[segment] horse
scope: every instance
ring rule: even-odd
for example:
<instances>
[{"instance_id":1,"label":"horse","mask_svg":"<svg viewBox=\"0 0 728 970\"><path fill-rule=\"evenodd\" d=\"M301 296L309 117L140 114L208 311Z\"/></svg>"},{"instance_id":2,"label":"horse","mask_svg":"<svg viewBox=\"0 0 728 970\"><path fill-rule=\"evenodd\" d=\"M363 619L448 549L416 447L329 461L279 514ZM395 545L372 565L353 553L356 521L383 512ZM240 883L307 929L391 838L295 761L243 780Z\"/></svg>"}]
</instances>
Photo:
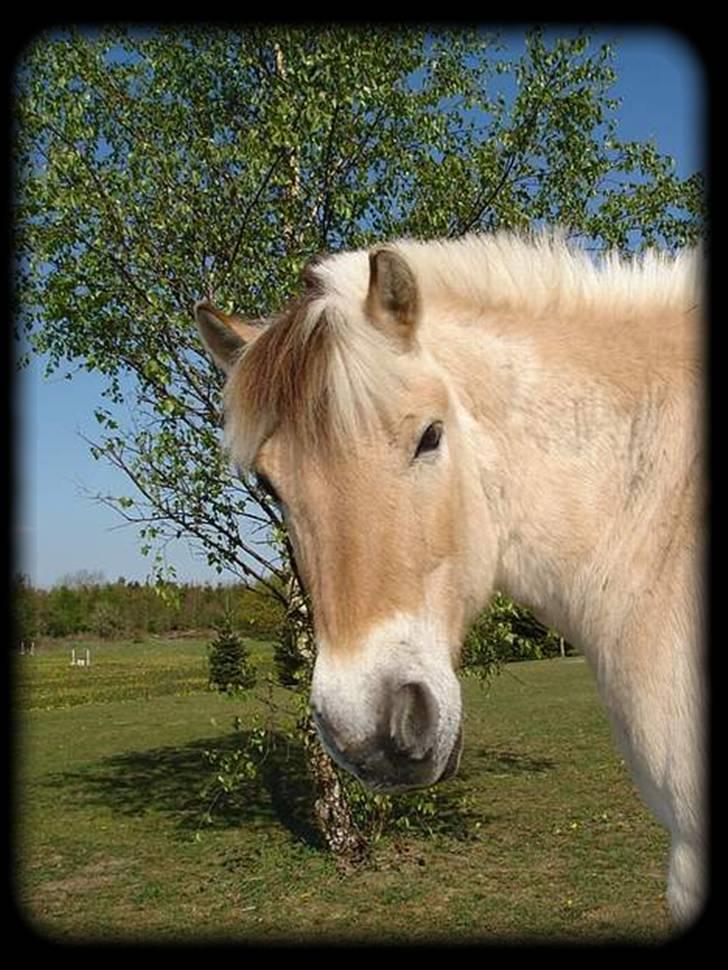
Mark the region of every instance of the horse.
<instances>
[{"instance_id":1,"label":"horse","mask_svg":"<svg viewBox=\"0 0 728 970\"><path fill-rule=\"evenodd\" d=\"M595 257L555 231L527 235L502 232L431 241L405 239L316 258L304 267L299 293L276 315L252 320L225 314L204 300L194 307L198 329L211 357L227 376L224 389L225 444L235 464L253 475L282 510L300 575L312 600L317 651L310 693L311 710L322 744L334 760L375 791L396 792L434 784L456 773L462 748L461 695L455 669L466 630L496 588L518 601L581 648L593 672L617 742L646 804L671 835L666 897L675 923L686 927L698 917L706 901L706 692L703 573L706 493L702 423L702 257L699 250Z\"/></svg>"}]
</instances>

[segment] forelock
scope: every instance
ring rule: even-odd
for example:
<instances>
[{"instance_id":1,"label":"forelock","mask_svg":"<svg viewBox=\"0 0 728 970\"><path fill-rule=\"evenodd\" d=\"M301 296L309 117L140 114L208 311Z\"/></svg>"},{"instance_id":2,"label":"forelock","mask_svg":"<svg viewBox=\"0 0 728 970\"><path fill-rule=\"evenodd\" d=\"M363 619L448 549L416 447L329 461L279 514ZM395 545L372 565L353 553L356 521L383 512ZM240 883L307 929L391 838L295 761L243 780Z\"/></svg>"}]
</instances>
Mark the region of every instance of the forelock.
<instances>
[{"instance_id":1,"label":"forelock","mask_svg":"<svg viewBox=\"0 0 728 970\"><path fill-rule=\"evenodd\" d=\"M225 390L226 444L236 460L244 467L251 467L262 444L279 428L283 428L304 446L317 450L334 448L365 428L384 403L394 383L393 351L364 315L362 301L332 290L327 284L327 273L321 271L326 263L316 262L304 269L305 293L271 321L244 351L229 378Z\"/></svg>"}]
</instances>

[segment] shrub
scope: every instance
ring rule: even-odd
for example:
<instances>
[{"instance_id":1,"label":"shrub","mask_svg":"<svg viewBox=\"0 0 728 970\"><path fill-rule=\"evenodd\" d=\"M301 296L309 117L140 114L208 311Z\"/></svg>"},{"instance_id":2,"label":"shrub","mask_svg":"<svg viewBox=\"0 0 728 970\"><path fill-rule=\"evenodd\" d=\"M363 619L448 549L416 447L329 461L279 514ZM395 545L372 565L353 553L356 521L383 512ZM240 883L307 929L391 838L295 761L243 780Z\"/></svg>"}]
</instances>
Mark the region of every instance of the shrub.
<instances>
[{"instance_id":1,"label":"shrub","mask_svg":"<svg viewBox=\"0 0 728 970\"><path fill-rule=\"evenodd\" d=\"M208 645L209 673L208 683L210 688L229 693L254 686L256 679L256 673L250 659L247 646L234 628L230 612L226 611L217 629L218 637Z\"/></svg>"},{"instance_id":2,"label":"shrub","mask_svg":"<svg viewBox=\"0 0 728 970\"><path fill-rule=\"evenodd\" d=\"M479 615L468 634L463 649L462 664L463 670L487 680L503 663L552 657L560 655L560 635L555 631L546 627L526 608L516 603L501 593L496 593L487 609ZM576 652L570 644L564 643L565 653L570 654Z\"/></svg>"}]
</instances>

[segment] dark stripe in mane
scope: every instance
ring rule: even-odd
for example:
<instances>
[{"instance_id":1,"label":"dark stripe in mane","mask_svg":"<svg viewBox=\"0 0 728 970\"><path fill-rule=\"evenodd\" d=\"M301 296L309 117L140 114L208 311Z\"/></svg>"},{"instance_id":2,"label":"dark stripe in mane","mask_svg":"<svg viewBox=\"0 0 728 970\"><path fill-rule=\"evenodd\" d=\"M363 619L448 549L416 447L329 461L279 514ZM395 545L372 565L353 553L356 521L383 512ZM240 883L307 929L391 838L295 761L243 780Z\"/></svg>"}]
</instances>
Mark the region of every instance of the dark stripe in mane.
<instances>
[{"instance_id":1,"label":"dark stripe in mane","mask_svg":"<svg viewBox=\"0 0 728 970\"><path fill-rule=\"evenodd\" d=\"M226 390L226 407L233 422L238 415L247 417L245 424L259 425L254 435L259 444L279 426L284 425L305 442L320 443L329 428L329 376L333 337L325 308L318 315L312 305L318 295L313 287L303 297L295 301L270 323L243 353Z\"/></svg>"}]
</instances>

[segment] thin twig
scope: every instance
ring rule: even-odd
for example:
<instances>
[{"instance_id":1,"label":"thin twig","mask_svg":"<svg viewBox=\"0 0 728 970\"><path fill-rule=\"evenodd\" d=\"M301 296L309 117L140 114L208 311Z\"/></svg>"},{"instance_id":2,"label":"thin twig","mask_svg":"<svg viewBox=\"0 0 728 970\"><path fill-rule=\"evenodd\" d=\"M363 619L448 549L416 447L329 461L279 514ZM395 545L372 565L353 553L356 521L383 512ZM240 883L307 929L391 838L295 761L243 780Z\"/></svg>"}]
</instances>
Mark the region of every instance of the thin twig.
<instances>
[{"instance_id":1,"label":"thin twig","mask_svg":"<svg viewBox=\"0 0 728 970\"><path fill-rule=\"evenodd\" d=\"M504 187L519 155L523 154L535 129L539 114L546 96L557 73L558 61L543 85L541 93L528 118L521 130L520 136L507 162L501 178L488 196L481 202L479 198L482 194L482 189L475 201L476 208L474 213L464 224L461 222L447 233L450 238L461 235L471 230L480 220L485 212L493 203Z\"/></svg>"}]
</instances>

